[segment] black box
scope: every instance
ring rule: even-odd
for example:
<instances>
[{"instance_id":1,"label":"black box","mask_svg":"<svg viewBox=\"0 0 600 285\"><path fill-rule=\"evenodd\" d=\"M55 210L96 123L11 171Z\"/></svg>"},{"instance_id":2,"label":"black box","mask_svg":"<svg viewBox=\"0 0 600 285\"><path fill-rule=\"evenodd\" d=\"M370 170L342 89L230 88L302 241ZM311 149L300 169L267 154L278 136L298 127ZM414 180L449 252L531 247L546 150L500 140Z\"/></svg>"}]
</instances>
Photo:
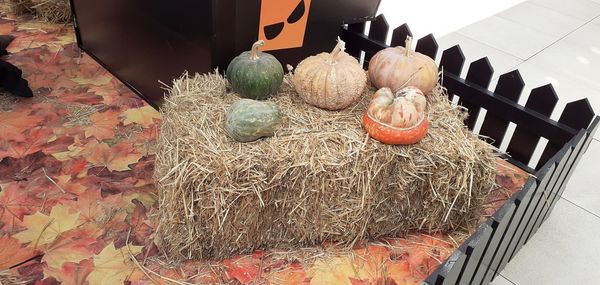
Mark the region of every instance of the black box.
<instances>
[{"instance_id":1,"label":"black box","mask_svg":"<svg viewBox=\"0 0 600 285\"><path fill-rule=\"evenodd\" d=\"M106 0L102 1L80 0L70 0L75 17L75 26L79 46L142 97L155 106L159 105L164 93L158 81L169 83L185 71L204 73L217 68L224 70L231 59L251 46L259 38L267 40L264 50L276 56L284 64L295 65L307 56L332 49L342 24L363 21L374 16L381 0L184 0L176 1Z\"/></svg>"}]
</instances>

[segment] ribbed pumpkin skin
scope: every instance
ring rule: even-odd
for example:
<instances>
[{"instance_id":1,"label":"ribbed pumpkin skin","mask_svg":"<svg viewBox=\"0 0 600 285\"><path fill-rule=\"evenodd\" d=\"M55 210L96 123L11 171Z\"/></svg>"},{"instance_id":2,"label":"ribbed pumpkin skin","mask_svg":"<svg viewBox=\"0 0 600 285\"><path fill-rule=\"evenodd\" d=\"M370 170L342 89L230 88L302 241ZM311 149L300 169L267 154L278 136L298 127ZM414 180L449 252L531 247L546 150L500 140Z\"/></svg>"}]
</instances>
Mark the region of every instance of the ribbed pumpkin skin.
<instances>
[{"instance_id":1,"label":"ribbed pumpkin skin","mask_svg":"<svg viewBox=\"0 0 600 285\"><path fill-rule=\"evenodd\" d=\"M258 100L264 100L269 98L276 93L283 81L284 72L281 63L273 56L267 53L258 52L258 59L253 60L250 50L241 54L232 60L227 69L227 77L232 87L241 97Z\"/></svg>"},{"instance_id":2,"label":"ribbed pumpkin skin","mask_svg":"<svg viewBox=\"0 0 600 285\"><path fill-rule=\"evenodd\" d=\"M367 79L365 72L360 66L357 60L353 57L342 51L334 55L332 63L332 54L328 53L323 53L309 57L301 62L296 69L293 81L295 89L299 95L306 103L323 109L332 110L341 110L349 107L357 103L360 99L366 86Z\"/></svg>"},{"instance_id":3,"label":"ribbed pumpkin skin","mask_svg":"<svg viewBox=\"0 0 600 285\"><path fill-rule=\"evenodd\" d=\"M226 129L230 137L240 142L250 142L265 137L273 136L278 127L281 122L281 112L278 106L271 102L264 102L247 99L241 99L233 104L226 114Z\"/></svg>"},{"instance_id":4,"label":"ribbed pumpkin skin","mask_svg":"<svg viewBox=\"0 0 600 285\"><path fill-rule=\"evenodd\" d=\"M411 50L407 51L404 47L392 47L380 51L370 60L368 70L369 78L372 84L378 88L388 87L395 92L404 87L409 86L413 86L418 88L426 95L433 90L438 80L438 68L435 62L427 56Z\"/></svg>"}]
</instances>

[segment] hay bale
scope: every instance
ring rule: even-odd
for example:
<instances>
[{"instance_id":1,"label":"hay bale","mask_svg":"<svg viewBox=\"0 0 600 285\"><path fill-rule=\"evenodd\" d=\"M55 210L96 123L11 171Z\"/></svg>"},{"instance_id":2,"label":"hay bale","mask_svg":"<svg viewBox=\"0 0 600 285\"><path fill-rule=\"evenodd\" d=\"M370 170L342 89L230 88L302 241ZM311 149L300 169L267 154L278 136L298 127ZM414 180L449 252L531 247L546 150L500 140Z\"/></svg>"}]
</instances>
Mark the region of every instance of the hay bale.
<instances>
[{"instance_id":1,"label":"hay bale","mask_svg":"<svg viewBox=\"0 0 600 285\"><path fill-rule=\"evenodd\" d=\"M10 9L10 13L17 15L31 14L35 13L34 12L32 8L33 4L32 0L5 0L5 3L7 3Z\"/></svg>"},{"instance_id":2,"label":"hay bale","mask_svg":"<svg viewBox=\"0 0 600 285\"><path fill-rule=\"evenodd\" d=\"M365 91L364 99L354 108L338 112L325 111L306 105L294 91L287 76L279 93L273 100L284 113L283 125L274 137L242 145L227 137L224 127L225 112L239 97L227 91L227 81L217 74L191 76L186 75L175 81L161 109L162 123L155 168L155 177L159 191L159 224L156 242L166 255L175 260L198 258L222 258L262 248L285 248L316 245L327 240L350 246L360 240L404 235L416 231L436 232L474 227L481 213L483 200L494 184L496 158L492 147L467 130L462 123L466 115L460 108L452 107L440 86L429 96L431 132L421 143L410 146L389 146L370 139L362 129L361 118L374 91Z\"/></svg>"},{"instance_id":3,"label":"hay bale","mask_svg":"<svg viewBox=\"0 0 600 285\"><path fill-rule=\"evenodd\" d=\"M54 23L66 23L71 21L71 10L69 0L6 0L11 8L11 13L18 15L31 14L37 19L45 22Z\"/></svg>"}]
</instances>

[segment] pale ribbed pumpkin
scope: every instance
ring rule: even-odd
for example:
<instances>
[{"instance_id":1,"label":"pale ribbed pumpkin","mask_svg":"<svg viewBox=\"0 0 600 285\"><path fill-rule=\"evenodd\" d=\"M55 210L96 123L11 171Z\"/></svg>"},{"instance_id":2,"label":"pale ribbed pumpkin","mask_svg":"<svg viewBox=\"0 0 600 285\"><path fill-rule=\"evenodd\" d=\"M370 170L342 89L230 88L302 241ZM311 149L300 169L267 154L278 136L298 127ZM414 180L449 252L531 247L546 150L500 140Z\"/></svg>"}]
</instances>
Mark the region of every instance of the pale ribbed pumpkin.
<instances>
[{"instance_id":1,"label":"pale ribbed pumpkin","mask_svg":"<svg viewBox=\"0 0 600 285\"><path fill-rule=\"evenodd\" d=\"M418 88L410 86L402 89L394 94L391 89L386 87L381 89L376 92L363 118L363 125L368 134L375 139L384 143L396 145L401 144L403 145L416 143L423 139L427 133L429 122L426 113L426 100L422 92Z\"/></svg>"},{"instance_id":2,"label":"pale ribbed pumpkin","mask_svg":"<svg viewBox=\"0 0 600 285\"><path fill-rule=\"evenodd\" d=\"M387 87L391 89L395 92L406 86L413 86L418 88L425 94L431 92L438 82L438 68L434 60L427 56L411 50L412 39L409 36L406 41L406 48L402 47L391 47L380 51L373 56L369 63L368 72L371 83L377 88Z\"/></svg>"},{"instance_id":3,"label":"pale ribbed pumpkin","mask_svg":"<svg viewBox=\"0 0 600 285\"><path fill-rule=\"evenodd\" d=\"M341 110L349 107L357 103L360 99L366 86L367 79L365 72L355 58L344 52L345 43L338 38L338 43L331 53L322 53L315 56L308 57L299 64L295 72L293 82L295 89L299 95L306 103L323 109L332 110Z\"/></svg>"}]
</instances>

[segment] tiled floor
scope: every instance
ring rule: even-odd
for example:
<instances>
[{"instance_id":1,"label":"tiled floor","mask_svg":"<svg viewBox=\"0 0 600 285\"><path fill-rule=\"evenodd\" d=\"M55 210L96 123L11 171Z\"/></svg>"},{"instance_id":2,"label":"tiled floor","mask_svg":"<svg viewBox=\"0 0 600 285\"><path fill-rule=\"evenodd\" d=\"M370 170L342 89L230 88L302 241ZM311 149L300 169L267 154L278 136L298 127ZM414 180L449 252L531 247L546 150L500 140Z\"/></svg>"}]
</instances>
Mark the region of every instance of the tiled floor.
<instances>
[{"instance_id":1,"label":"tiled floor","mask_svg":"<svg viewBox=\"0 0 600 285\"><path fill-rule=\"evenodd\" d=\"M408 21L416 37L433 32L438 38L441 50L460 44L469 63L487 55L495 70L495 80L503 73L516 69L520 71L526 85L520 102L524 102L533 88L549 83L553 84L560 99L552 117L556 119L566 103L586 97L596 112L600 113L600 0L554 0L502 1L504 6L497 4L485 7L480 3L489 1L462 0L458 1L445 1L453 4L441 4L443 12L431 12L433 17L443 18L445 21L431 21L418 20L429 12L433 1L422 1L400 10L382 9L393 27ZM550 217L492 284L496 285L513 284L519 285L588 284L597 284L600 279L600 245L597 240L600 233L600 182L597 177L600 164L600 133L596 133L588 150L571 179L561 199ZM382 8L393 7L393 0L383 0ZM469 17L463 13L469 7ZM484 16L479 18L473 14Z\"/></svg>"}]
</instances>

